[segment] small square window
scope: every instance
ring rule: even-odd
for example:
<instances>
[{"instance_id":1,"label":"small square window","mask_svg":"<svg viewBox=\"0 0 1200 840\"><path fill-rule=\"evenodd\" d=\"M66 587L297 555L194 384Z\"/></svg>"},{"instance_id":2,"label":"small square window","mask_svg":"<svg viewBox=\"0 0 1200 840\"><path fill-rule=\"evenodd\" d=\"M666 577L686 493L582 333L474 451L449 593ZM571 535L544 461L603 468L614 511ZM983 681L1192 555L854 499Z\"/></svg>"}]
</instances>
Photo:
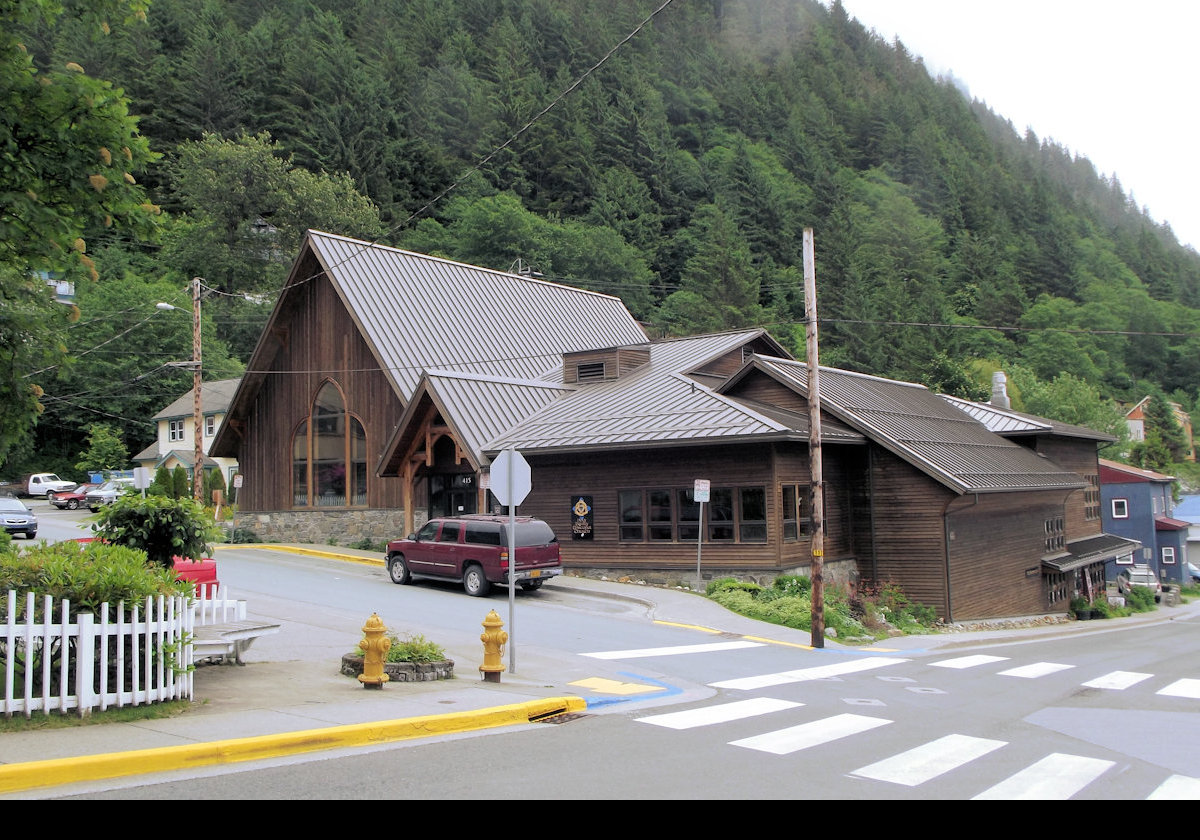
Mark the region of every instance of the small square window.
<instances>
[{"instance_id":1,"label":"small square window","mask_svg":"<svg viewBox=\"0 0 1200 840\"><path fill-rule=\"evenodd\" d=\"M1175 548L1167 546L1161 548L1161 562L1165 565L1174 565L1176 562Z\"/></svg>"},{"instance_id":2,"label":"small square window","mask_svg":"<svg viewBox=\"0 0 1200 840\"><path fill-rule=\"evenodd\" d=\"M1114 519L1124 519L1129 517L1128 504L1127 499L1112 499L1112 514Z\"/></svg>"}]
</instances>

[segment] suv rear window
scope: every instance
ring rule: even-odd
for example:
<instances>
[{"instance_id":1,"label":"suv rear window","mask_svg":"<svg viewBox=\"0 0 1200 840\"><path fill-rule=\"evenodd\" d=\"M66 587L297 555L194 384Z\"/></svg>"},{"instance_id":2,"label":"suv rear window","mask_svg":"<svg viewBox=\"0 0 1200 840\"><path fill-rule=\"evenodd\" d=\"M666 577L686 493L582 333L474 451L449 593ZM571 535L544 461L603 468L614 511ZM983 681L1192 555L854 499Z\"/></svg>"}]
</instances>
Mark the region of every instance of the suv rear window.
<instances>
[{"instance_id":1,"label":"suv rear window","mask_svg":"<svg viewBox=\"0 0 1200 840\"><path fill-rule=\"evenodd\" d=\"M547 523L539 521L525 523L516 522L516 536L514 544L519 547L539 546L557 543L556 535Z\"/></svg>"},{"instance_id":2,"label":"suv rear window","mask_svg":"<svg viewBox=\"0 0 1200 840\"><path fill-rule=\"evenodd\" d=\"M500 529L498 525L482 523L468 522L466 526L465 542L471 544L498 546L501 545Z\"/></svg>"}]
</instances>

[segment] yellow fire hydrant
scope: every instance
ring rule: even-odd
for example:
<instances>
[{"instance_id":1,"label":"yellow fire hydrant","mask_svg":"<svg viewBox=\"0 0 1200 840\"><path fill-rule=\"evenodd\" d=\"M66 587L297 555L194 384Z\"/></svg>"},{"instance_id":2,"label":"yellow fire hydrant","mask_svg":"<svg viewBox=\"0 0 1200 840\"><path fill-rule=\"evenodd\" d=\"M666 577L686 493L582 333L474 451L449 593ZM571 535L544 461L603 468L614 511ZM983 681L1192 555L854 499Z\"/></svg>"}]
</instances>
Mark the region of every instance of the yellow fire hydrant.
<instances>
[{"instance_id":1,"label":"yellow fire hydrant","mask_svg":"<svg viewBox=\"0 0 1200 840\"><path fill-rule=\"evenodd\" d=\"M382 684L390 680L389 676L384 670L384 662L392 641L386 635L387 629L379 616L373 613L362 629L364 636L361 646L363 650L363 673L357 677L365 688L382 688Z\"/></svg>"},{"instance_id":2,"label":"yellow fire hydrant","mask_svg":"<svg viewBox=\"0 0 1200 840\"><path fill-rule=\"evenodd\" d=\"M498 614L493 610L488 613L482 625L486 630L480 637L484 647L484 662L479 668L484 680L491 682L500 682L501 672L505 669L502 663L502 646L508 641L508 634L502 630L503 622Z\"/></svg>"}]
</instances>

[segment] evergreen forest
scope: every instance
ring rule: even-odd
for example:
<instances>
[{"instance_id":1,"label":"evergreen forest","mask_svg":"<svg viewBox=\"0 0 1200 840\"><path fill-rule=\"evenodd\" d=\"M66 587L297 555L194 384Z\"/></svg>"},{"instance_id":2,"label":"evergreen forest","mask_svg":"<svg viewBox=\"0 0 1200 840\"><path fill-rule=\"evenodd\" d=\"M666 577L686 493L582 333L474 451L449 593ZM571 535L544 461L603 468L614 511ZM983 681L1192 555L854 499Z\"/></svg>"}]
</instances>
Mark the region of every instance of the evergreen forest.
<instances>
[{"instance_id":1,"label":"evergreen forest","mask_svg":"<svg viewBox=\"0 0 1200 840\"><path fill-rule=\"evenodd\" d=\"M306 229L314 228L618 295L654 337L761 326L804 360L803 232L813 229L821 364L910 381L970 399L987 400L993 371L1006 371L1014 407L1123 436L1122 407L1151 395L1159 429L1144 445L1117 444L1112 453L1158 469L1182 460L1186 451L1168 403L1193 413L1200 393L1200 254L1178 242L1168 223L1150 218L1114 175L972 100L955 79L932 76L918 56L862 27L834 0L132 0L0 0L6 18L4 77L23 80L0 104L15 140L1 150L0 288L3 292L0 464L6 472L54 469L73 476L89 437L113 429L131 455L154 439L149 417L191 388L191 373L172 363L192 355L191 278L203 277L204 376L214 380L242 374ZM36 304L21 282L31 270L75 282L73 306ZM101 206L95 195L70 196L51 208L55 183L87 178L104 201L123 189L121 206ZM113 139L80 146L75 122L103 107ZM40 143L77 143L78 155L50 154L28 164ZM66 86L78 91L65 107L29 104ZM92 175L100 147L121 177Z\"/></svg>"}]
</instances>

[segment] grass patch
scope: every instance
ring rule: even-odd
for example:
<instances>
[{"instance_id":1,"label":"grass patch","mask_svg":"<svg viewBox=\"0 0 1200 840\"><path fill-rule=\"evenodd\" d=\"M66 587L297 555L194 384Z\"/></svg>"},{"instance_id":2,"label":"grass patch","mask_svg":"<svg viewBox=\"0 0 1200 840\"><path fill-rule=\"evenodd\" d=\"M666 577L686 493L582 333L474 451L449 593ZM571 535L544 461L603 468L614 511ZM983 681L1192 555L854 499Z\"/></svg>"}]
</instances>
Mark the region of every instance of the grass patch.
<instances>
[{"instance_id":1,"label":"grass patch","mask_svg":"<svg viewBox=\"0 0 1200 840\"><path fill-rule=\"evenodd\" d=\"M55 712L48 714L37 712L30 719L18 714L7 718L0 715L0 734L61 729L83 726L133 722L170 718L178 716L189 710L195 704L186 700L176 700L146 705L94 711L90 716L82 717L74 713L66 714Z\"/></svg>"}]
</instances>

